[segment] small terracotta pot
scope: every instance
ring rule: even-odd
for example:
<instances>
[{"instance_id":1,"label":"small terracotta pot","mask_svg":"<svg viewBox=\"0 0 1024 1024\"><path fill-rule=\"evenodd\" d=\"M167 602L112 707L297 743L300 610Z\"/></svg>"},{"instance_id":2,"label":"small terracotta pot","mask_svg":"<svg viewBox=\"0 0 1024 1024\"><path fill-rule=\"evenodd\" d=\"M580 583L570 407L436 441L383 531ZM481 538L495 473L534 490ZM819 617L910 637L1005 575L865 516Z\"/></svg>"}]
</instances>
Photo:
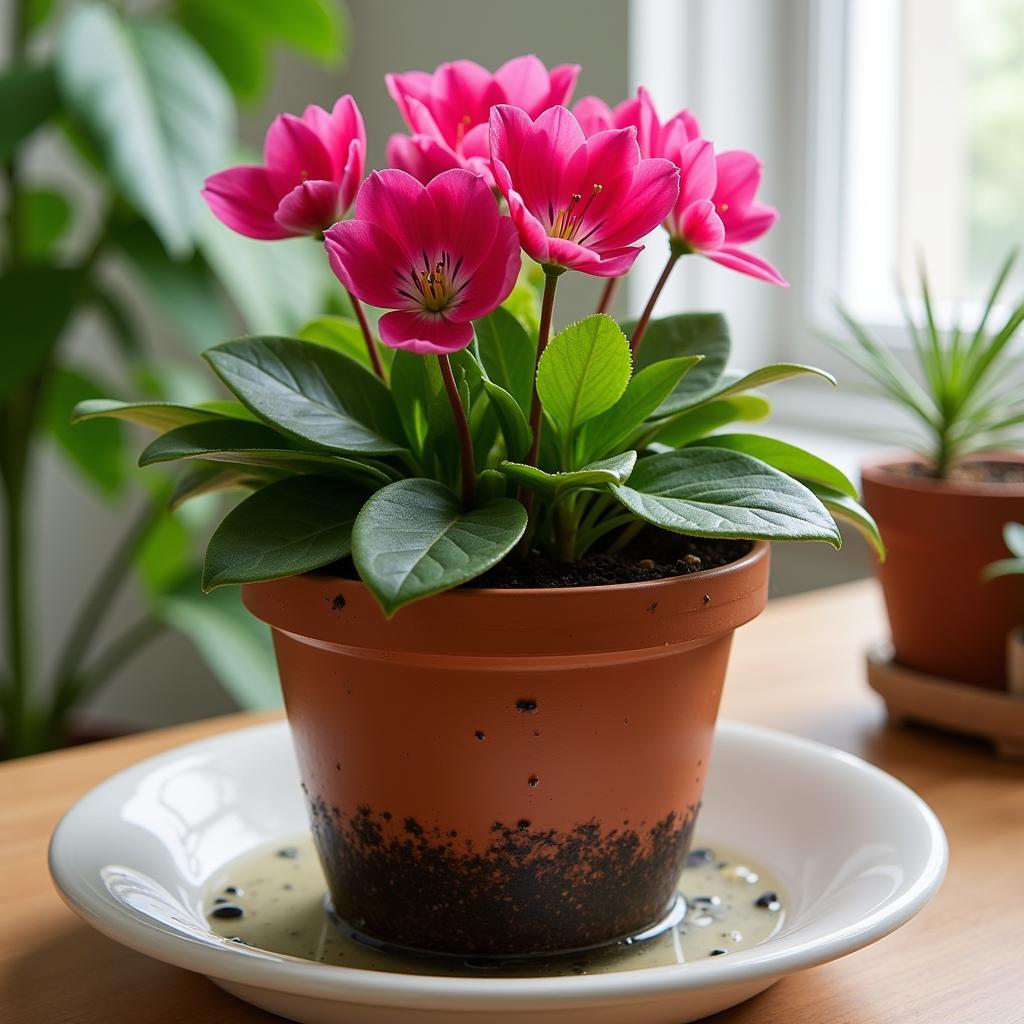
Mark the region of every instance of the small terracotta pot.
<instances>
[{"instance_id":1,"label":"small terracotta pot","mask_svg":"<svg viewBox=\"0 0 1024 1024\"><path fill-rule=\"evenodd\" d=\"M878 524L887 548L887 559L876 568L886 602L896 660L904 666L926 674L995 689L1006 689L1006 635L1019 620L1019 581L1009 577L986 581L981 577L985 565L1007 556L1002 536L1004 523L1024 520L1024 484L959 484L896 473L888 467L920 460L916 456L900 453L868 462L862 469L863 500ZM989 456L992 461L1024 461L1024 456L1000 453Z\"/></svg>"},{"instance_id":2,"label":"small terracotta pot","mask_svg":"<svg viewBox=\"0 0 1024 1024\"><path fill-rule=\"evenodd\" d=\"M456 590L407 607L387 621L362 583L316 574L242 587L245 604L272 628L282 685L315 835L337 916L368 938L415 950L473 956L516 956L587 948L631 935L658 921L671 907L699 805L733 630L762 611L767 595L770 550L763 542L732 564L697 574L646 583L558 590Z\"/></svg>"}]
</instances>

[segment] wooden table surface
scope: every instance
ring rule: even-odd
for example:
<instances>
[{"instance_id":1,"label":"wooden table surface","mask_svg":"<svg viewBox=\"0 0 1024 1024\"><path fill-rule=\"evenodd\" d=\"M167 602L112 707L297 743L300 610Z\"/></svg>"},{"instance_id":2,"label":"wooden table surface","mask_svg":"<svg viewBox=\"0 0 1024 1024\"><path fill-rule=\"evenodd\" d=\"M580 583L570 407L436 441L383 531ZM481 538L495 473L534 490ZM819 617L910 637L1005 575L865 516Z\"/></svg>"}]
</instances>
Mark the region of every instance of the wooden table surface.
<instances>
[{"instance_id":1,"label":"wooden table surface","mask_svg":"<svg viewBox=\"0 0 1024 1024\"><path fill-rule=\"evenodd\" d=\"M929 802L947 830L951 851L950 872L937 898L907 926L873 946L834 963L784 980L747 1004L711 1018L715 1024L1016 1024L1024 1023L1024 768L998 761L984 745L926 730L887 727L881 703L864 683L863 648L886 632L881 604L873 583L862 582L772 602L764 615L737 635L723 709L724 715L821 740L866 758L906 782ZM202 978L150 960L94 933L66 909L52 888L46 869L46 842L60 815L84 792L111 773L141 758L186 741L253 722L257 716L237 715L1 765L0 774L0 1020L6 1024L269 1024L279 1019L238 1002Z\"/></svg>"}]
</instances>

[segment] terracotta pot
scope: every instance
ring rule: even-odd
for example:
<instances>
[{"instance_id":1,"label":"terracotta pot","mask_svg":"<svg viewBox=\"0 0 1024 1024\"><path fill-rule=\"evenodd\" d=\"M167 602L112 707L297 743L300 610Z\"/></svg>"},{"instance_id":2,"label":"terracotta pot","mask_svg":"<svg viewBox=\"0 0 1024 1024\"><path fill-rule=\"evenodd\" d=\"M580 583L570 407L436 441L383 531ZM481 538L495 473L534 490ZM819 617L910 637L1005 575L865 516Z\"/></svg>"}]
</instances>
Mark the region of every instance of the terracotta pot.
<instances>
[{"instance_id":1,"label":"terracotta pot","mask_svg":"<svg viewBox=\"0 0 1024 1024\"><path fill-rule=\"evenodd\" d=\"M995 689L1006 689L1006 635L1019 620L1019 581L1009 577L986 581L981 577L985 565L1007 556L1002 536L1004 523L1024 520L1024 484L958 484L895 473L888 466L920 460L904 452L869 462L862 469L863 503L877 521L887 548L887 559L876 568L886 602L896 660L907 668L939 677ZM1024 461L1024 456L993 454L992 461Z\"/></svg>"},{"instance_id":2,"label":"terracotta pot","mask_svg":"<svg viewBox=\"0 0 1024 1024\"><path fill-rule=\"evenodd\" d=\"M362 583L316 574L242 587L247 608L272 626L284 695L316 839L337 916L366 937L412 949L472 956L508 956L581 949L627 937L658 921L671 907L697 814L733 630L762 611L767 596L769 548L759 543L743 558L725 567L657 582L559 590L458 590L409 606L387 621Z\"/></svg>"}]
</instances>

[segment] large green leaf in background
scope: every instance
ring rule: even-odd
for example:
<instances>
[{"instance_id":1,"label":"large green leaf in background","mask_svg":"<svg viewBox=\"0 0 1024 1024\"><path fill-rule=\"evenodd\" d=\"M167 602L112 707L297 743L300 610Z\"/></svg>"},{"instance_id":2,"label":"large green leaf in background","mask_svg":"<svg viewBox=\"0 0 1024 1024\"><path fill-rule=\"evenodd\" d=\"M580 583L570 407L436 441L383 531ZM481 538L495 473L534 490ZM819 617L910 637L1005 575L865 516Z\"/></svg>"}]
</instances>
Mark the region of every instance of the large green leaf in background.
<instances>
[{"instance_id":1,"label":"large green leaf in background","mask_svg":"<svg viewBox=\"0 0 1024 1024\"><path fill-rule=\"evenodd\" d=\"M819 499L807 487L757 459L741 453L720 449L695 447L653 456L640 460L625 486L611 486L619 501L636 515L664 529L696 536L825 541L838 548L842 544L839 530Z\"/></svg>"},{"instance_id":2,"label":"large green leaf in background","mask_svg":"<svg viewBox=\"0 0 1024 1024\"><path fill-rule=\"evenodd\" d=\"M347 556L351 549L352 526L366 497L365 493L336 479L313 476L286 478L258 490L230 511L211 537L207 550L203 575L203 589L208 591L224 585L278 579L313 570Z\"/></svg>"},{"instance_id":3,"label":"large green leaf in background","mask_svg":"<svg viewBox=\"0 0 1024 1024\"><path fill-rule=\"evenodd\" d=\"M32 378L48 359L73 310L80 279L78 270L47 267L26 267L11 271L0 277L0 306L3 322L0 332L0 403Z\"/></svg>"},{"instance_id":4,"label":"large green leaf in background","mask_svg":"<svg viewBox=\"0 0 1024 1024\"><path fill-rule=\"evenodd\" d=\"M191 574L182 583L153 598L156 613L163 621L189 638L212 669L227 692L243 708L273 708L280 704L280 693L270 632L267 626L250 615L241 603L240 592L233 588L222 588L208 594L200 592L195 576Z\"/></svg>"},{"instance_id":5,"label":"large green leaf in background","mask_svg":"<svg viewBox=\"0 0 1024 1024\"><path fill-rule=\"evenodd\" d=\"M20 227L20 254L23 260L29 263L39 263L46 259L54 246L64 233L71 220L71 209L63 195L50 189L36 189L22 191L18 198L18 215Z\"/></svg>"},{"instance_id":6,"label":"large green leaf in background","mask_svg":"<svg viewBox=\"0 0 1024 1024\"><path fill-rule=\"evenodd\" d=\"M0 78L0 159L5 160L12 154L18 143L54 114L59 107L59 97L52 67L14 67L5 71Z\"/></svg>"},{"instance_id":7,"label":"large green leaf in background","mask_svg":"<svg viewBox=\"0 0 1024 1024\"><path fill-rule=\"evenodd\" d=\"M366 502L356 521L352 538L354 559L361 577L390 616L407 603L470 580L496 564L513 549L526 528L527 516L522 504L510 498L498 498L466 512L455 494L435 480L412 479L400 481L380 490Z\"/></svg>"},{"instance_id":8,"label":"large green leaf in background","mask_svg":"<svg viewBox=\"0 0 1024 1024\"><path fill-rule=\"evenodd\" d=\"M511 394L525 414L529 415L533 389L534 367L536 356L536 340L529 337L519 320L506 309L499 307L486 317L475 322L476 346L480 361L490 379Z\"/></svg>"},{"instance_id":9,"label":"large green leaf in background","mask_svg":"<svg viewBox=\"0 0 1024 1024\"><path fill-rule=\"evenodd\" d=\"M248 100L257 98L265 89L271 44L278 42L288 45L326 64L336 63L345 55L348 37L346 11L340 0L176 0L177 14L182 24L208 52L239 97Z\"/></svg>"},{"instance_id":10,"label":"large green leaf in background","mask_svg":"<svg viewBox=\"0 0 1024 1024\"><path fill-rule=\"evenodd\" d=\"M56 65L58 80L66 104L100 144L111 178L154 228L169 253L179 256L191 254L203 205L199 192L204 177L228 164L230 140L234 137L234 109L230 94L218 70L194 41L177 27L165 22L124 18L111 7L88 2L71 8L63 22L57 38Z\"/></svg>"},{"instance_id":11,"label":"large green leaf in background","mask_svg":"<svg viewBox=\"0 0 1024 1024\"><path fill-rule=\"evenodd\" d=\"M118 494L124 484L128 462L120 424L107 420L78 425L72 424L71 411L80 403L110 390L107 385L94 381L79 370L58 365L48 373L43 421L48 430L75 467L103 493L109 496Z\"/></svg>"},{"instance_id":12,"label":"large green leaf in background","mask_svg":"<svg viewBox=\"0 0 1024 1024\"><path fill-rule=\"evenodd\" d=\"M270 243L245 237L228 229L207 210L201 214L199 245L203 255L234 303L249 333L289 335L322 313L331 289L341 289L329 268L322 246L307 238L284 239Z\"/></svg>"}]
</instances>

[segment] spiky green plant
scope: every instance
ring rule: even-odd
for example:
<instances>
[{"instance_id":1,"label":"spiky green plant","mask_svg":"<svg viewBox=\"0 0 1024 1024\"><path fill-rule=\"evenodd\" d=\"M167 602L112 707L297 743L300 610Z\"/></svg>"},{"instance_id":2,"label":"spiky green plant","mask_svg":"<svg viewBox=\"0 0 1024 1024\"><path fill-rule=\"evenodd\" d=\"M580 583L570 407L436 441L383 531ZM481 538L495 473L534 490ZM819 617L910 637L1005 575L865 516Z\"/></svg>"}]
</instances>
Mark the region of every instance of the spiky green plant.
<instances>
[{"instance_id":1,"label":"spiky green plant","mask_svg":"<svg viewBox=\"0 0 1024 1024\"><path fill-rule=\"evenodd\" d=\"M1018 254L1014 250L1000 268L979 321L973 332L964 331L958 324L946 333L938 327L926 275L921 270L920 285L925 316L923 325L916 321L902 292L899 299L913 347L913 367L905 366L891 348L879 341L842 306L838 312L851 332L849 340L833 339L834 346L872 379L878 390L912 415L919 427L910 444L928 459L935 477L947 478L955 465L970 455L992 450L1021 447L1024 422L1024 378L1021 355L1010 344L1024 318L1024 300L1015 304L998 330L990 331L990 322Z\"/></svg>"}]
</instances>

